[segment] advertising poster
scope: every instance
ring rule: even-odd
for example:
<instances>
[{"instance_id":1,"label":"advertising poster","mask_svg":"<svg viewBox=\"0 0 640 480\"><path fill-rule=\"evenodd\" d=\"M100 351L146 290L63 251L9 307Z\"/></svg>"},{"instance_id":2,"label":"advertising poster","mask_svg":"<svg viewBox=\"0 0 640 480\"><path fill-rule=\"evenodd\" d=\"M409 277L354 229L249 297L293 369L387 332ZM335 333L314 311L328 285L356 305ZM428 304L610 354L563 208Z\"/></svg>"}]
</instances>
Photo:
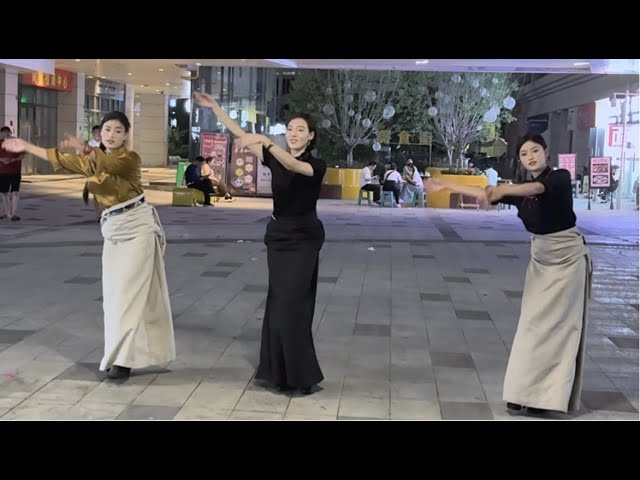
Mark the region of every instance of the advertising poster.
<instances>
[{"instance_id":1,"label":"advertising poster","mask_svg":"<svg viewBox=\"0 0 640 480\"><path fill-rule=\"evenodd\" d=\"M610 187L611 167L611 157L592 157L590 160L590 188L605 188Z\"/></svg>"},{"instance_id":2,"label":"advertising poster","mask_svg":"<svg viewBox=\"0 0 640 480\"><path fill-rule=\"evenodd\" d=\"M261 195L272 195L271 182L271 170L267 167L261 164L263 163L258 160L257 177L257 193Z\"/></svg>"},{"instance_id":3,"label":"advertising poster","mask_svg":"<svg viewBox=\"0 0 640 480\"><path fill-rule=\"evenodd\" d=\"M571 176L571 181L575 181L576 178L575 173L576 158L576 154L558 154L558 169L565 169L569 171Z\"/></svg>"},{"instance_id":4,"label":"advertising poster","mask_svg":"<svg viewBox=\"0 0 640 480\"><path fill-rule=\"evenodd\" d=\"M258 167L259 159L247 148L239 148L238 143L234 141L231 160L231 164L228 179L228 188L230 195L251 196L257 194L257 181Z\"/></svg>"},{"instance_id":5,"label":"advertising poster","mask_svg":"<svg viewBox=\"0 0 640 480\"><path fill-rule=\"evenodd\" d=\"M213 167L212 167L215 177L226 185L226 169L228 153L228 147L229 141L227 135L216 133L202 133L200 137L200 155L206 159L208 156L214 156Z\"/></svg>"}]
</instances>

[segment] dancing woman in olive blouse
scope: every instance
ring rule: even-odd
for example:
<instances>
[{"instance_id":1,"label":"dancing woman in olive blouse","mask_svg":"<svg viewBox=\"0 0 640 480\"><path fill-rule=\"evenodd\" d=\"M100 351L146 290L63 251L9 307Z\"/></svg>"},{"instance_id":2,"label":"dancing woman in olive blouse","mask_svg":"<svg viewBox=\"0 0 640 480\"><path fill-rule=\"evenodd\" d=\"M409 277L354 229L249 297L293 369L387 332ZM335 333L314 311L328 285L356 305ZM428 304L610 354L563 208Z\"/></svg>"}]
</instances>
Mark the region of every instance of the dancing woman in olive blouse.
<instances>
[{"instance_id":1,"label":"dancing woman in olive blouse","mask_svg":"<svg viewBox=\"0 0 640 480\"><path fill-rule=\"evenodd\" d=\"M44 149L20 139L5 140L5 148L15 152L26 152L49 161L56 170L63 170L88 176L88 188L103 209L101 216L101 228L104 239L102 259L102 276L105 346L100 368L107 371L110 379L128 378L131 368L140 368L169 362L175 358L173 325L163 258L166 244L163 230L155 208L145 202L141 179L141 159L137 153L126 149L125 144L130 127L129 119L122 112L112 112L104 116L101 125L101 138L105 149L95 148L88 154L84 154L85 143L74 137L69 137L61 143L61 149L75 149L75 153L64 153L56 148Z\"/></svg>"}]
</instances>

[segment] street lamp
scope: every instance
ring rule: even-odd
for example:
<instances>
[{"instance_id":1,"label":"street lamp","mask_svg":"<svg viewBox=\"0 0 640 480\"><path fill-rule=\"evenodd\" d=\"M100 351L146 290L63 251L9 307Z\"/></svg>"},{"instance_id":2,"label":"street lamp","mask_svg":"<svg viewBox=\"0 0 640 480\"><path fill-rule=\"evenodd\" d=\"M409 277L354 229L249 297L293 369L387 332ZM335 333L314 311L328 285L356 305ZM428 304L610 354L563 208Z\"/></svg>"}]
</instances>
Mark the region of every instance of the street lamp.
<instances>
[{"instance_id":1,"label":"street lamp","mask_svg":"<svg viewBox=\"0 0 640 480\"><path fill-rule=\"evenodd\" d=\"M618 95L624 95L624 102L621 106L621 112L623 119L622 142L621 149L620 172L618 180L618 184L616 204L616 209L621 210L622 186L622 181L624 174L625 149L626 145L626 137L627 115L630 110L629 97L634 96L638 96L638 93L631 92L627 89L624 93L614 93L612 96L612 106L615 106L615 100Z\"/></svg>"}]
</instances>

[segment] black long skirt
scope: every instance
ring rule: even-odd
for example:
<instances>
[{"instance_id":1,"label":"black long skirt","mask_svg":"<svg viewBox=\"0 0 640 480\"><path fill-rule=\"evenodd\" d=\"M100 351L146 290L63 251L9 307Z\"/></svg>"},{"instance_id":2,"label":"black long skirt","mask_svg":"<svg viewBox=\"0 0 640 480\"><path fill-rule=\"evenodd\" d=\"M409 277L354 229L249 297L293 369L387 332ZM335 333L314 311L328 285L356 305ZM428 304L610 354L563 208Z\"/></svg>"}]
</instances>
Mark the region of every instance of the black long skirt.
<instances>
[{"instance_id":1,"label":"black long skirt","mask_svg":"<svg viewBox=\"0 0 640 480\"><path fill-rule=\"evenodd\" d=\"M264 241L267 247L269 278L269 287L263 323L259 366L256 375L256 379L266 380L278 387L295 389L311 387L321 382L324 378L317 360L312 335L312 325L314 314L318 274L319 252L324 242L325 234L322 222L314 215L310 216L272 219L268 224Z\"/></svg>"}]
</instances>

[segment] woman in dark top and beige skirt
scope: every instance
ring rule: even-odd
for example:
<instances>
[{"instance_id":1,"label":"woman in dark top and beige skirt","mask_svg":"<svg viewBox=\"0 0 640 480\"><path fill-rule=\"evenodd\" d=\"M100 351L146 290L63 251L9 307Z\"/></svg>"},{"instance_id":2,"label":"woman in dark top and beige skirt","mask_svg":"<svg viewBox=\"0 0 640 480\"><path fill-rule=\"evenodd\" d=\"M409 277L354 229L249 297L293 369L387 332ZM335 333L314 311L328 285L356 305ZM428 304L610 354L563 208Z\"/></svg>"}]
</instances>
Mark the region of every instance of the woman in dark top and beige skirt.
<instances>
[{"instance_id":1,"label":"woman in dark top and beige skirt","mask_svg":"<svg viewBox=\"0 0 640 480\"><path fill-rule=\"evenodd\" d=\"M525 407L532 413L541 413L547 410L565 412L579 410L586 337L586 332L592 270L590 251L583 236L576 227L571 180L568 170L552 170L547 164L548 149L545 140L539 135L528 134L521 139L516 149L522 166L532 174L533 180L516 185L503 185L485 188L460 186L437 180L427 182L428 191L436 191L446 188L468 195L475 195L494 204L499 202L514 205L526 229L532 233L531 257L526 274L520 316L510 355L504 382L503 397L510 410L519 410Z\"/></svg>"},{"instance_id":2,"label":"woman in dark top and beige skirt","mask_svg":"<svg viewBox=\"0 0 640 480\"><path fill-rule=\"evenodd\" d=\"M289 120L286 133L287 149L276 146L267 136L247 133L225 112L211 96L198 92L194 98L199 105L210 108L218 118L238 140L239 147L248 147L272 172L273 212L265 234L269 274L269 286L262 331L260 360L255 379L266 380L282 391L298 390L304 394L312 393L313 387L324 379L317 359L312 336L312 325L314 314L318 275L319 253L325 238L324 228L316 213L316 206L326 168L325 163L310 154L317 139L314 124L307 115L296 115Z\"/></svg>"}]
</instances>

